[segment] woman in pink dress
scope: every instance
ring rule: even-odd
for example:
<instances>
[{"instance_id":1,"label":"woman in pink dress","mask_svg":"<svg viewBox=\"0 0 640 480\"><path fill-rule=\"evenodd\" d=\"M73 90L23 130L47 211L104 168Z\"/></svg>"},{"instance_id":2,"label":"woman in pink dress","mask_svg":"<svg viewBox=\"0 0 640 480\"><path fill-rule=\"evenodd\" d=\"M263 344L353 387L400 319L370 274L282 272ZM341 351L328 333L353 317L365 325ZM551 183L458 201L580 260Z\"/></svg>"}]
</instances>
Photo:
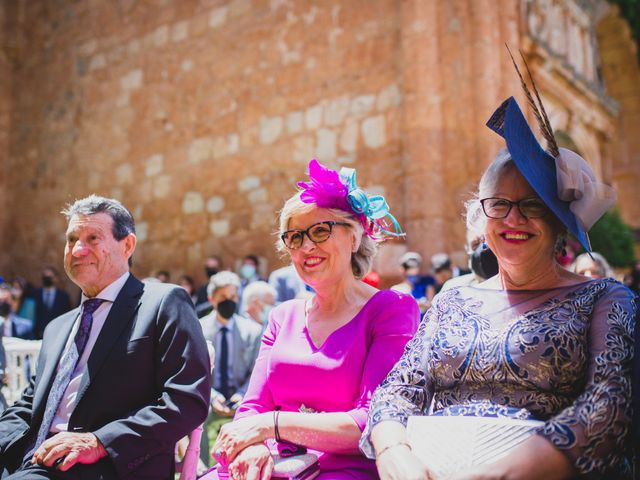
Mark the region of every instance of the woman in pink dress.
<instances>
[{"instance_id":1,"label":"woman in pink dress","mask_svg":"<svg viewBox=\"0 0 640 480\"><path fill-rule=\"evenodd\" d=\"M280 249L287 252L299 275L315 292L311 298L286 301L272 310L248 390L233 422L223 426L212 452L222 464L227 464L232 479L269 479L273 466L272 452L268 447L274 439L299 445L318 455L322 479L363 479L378 478L374 462L365 458L358 450L358 441L365 425L372 393L401 355L407 342L416 330L419 319L418 305L411 296L388 290L380 291L360 280L369 270L379 241L387 237L403 235L382 196L368 197L355 183L355 171L343 168L339 174L312 160L309 165L310 182L297 184L302 189L286 202L280 216Z\"/></svg>"}]
</instances>

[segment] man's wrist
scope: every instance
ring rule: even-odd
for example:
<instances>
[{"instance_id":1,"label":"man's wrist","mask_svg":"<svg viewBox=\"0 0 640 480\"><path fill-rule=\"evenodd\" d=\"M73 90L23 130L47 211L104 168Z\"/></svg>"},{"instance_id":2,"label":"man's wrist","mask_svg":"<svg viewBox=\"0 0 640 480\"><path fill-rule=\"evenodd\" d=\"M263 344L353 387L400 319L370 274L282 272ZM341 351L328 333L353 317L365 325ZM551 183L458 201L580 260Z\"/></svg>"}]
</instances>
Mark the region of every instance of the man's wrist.
<instances>
[{"instance_id":1,"label":"man's wrist","mask_svg":"<svg viewBox=\"0 0 640 480\"><path fill-rule=\"evenodd\" d=\"M99 459L103 458L107 456L108 456L108 451L107 453L106 449L100 440L94 433L90 433L90 434L93 438L95 443L96 452L98 456Z\"/></svg>"}]
</instances>

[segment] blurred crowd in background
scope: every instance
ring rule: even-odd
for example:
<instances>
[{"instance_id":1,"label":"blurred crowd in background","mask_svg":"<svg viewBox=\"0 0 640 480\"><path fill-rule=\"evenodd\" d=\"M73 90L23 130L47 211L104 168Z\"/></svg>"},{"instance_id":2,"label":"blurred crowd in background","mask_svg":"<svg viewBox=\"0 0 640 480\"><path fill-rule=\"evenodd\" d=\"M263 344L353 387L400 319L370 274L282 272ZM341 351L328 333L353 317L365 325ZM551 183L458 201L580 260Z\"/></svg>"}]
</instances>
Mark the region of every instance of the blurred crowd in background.
<instances>
[{"instance_id":1,"label":"blurred crowd in background","mask_svg":"<svg viewBox=\"0 0 640 480\"><path fill-rule=\"evenodd\" d=\"M45 327L53 319L78 305L80 299L71 297L62 286L63 282L57 269L51 266L43 267L40 286L34 286L21 276L0 279L0 320L3 326L1 333L3 337L15 337L25 339L41 339ZM497 263L491 251L476 238L471 238L466 248L469 258L468 265L455 265L446 253L436 253L426 263L418 252L407 252L396 260L404 279L390 288L413 295L424 313L434 296L443 289L476 283L497 274ZM229 264L240 265L236 269L240 279L239 298L236 313L264 325L271 307L280 302L309 295L313 291L302 282L292 266L288 266L271 271L266 279L259 274L262 270L258 256L250 254L238 261L227 262L215 254L206 258L203 267L206 278L211 279L216 273L230 269L225 267ZM595 251L592 255L585 253L576 255L570 242L559 255L558 260L563 266L577 273L595 278L615 278L623 282L636 293L640 292L640 260L627 270L614 270L603 256ZM143 279L148 282L176 283L188 291L192 299L199 318L203 317L211 312L213 308L207 291L208 282L199 286L190 275L173 276L169 270L157 270L153 275ZM380 286L380 275L372 270L363 280L376 288Z\"/></svg>"}]
</instances>

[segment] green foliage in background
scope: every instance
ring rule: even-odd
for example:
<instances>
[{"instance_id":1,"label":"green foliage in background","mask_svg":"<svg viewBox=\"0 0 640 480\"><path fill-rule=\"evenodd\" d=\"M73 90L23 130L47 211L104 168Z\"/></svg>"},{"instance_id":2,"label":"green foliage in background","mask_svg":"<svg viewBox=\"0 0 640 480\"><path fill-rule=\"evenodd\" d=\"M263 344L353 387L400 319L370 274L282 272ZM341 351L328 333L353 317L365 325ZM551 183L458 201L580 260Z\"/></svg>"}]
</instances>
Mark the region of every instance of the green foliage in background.
<instances>
[{"instance_id":1,"label":"green foliage in background","mask_svg":"<svg viewBox=\"0 0 640 480\"><path fill-rule=\"evenodd\" d=\"M627 267L633 264L635 260L634 249L634 240L631 228L623 221L618 211L614 209L605 213L601 219L595 224L589 232L589 237L591 242L592 250L602 254L613 267Z\"/></svg>"},{"instance_id":2,"label":"green foliage in background","mask_svg":"<svg viewBox=\"0 0 640 480\"><path fill-rule=\"evenodd\" d=\"M609 0L610 2L619 6L622 15L627 21L631 27L632 35L638 47L638 56L640 61L640 0Z\"/></svg>"}]
</instances>

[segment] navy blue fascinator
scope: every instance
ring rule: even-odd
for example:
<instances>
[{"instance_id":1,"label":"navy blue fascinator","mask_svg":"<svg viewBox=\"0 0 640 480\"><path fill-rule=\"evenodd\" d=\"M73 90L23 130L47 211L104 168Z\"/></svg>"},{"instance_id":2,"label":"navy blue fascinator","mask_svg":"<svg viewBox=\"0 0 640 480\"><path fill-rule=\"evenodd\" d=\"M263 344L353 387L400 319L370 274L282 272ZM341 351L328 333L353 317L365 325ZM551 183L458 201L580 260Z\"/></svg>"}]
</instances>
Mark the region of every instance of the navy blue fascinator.
<instances>
[{"instance_id":1,"label":"navy blue fascinator","mask_svg":"<svg viewBox=\"0 0 640 480\"><path fill-rule=\"evenodd\" d=\"M519 76L528 100L534 111L542 132L549 145L549 151L545 151L535 137L514 97L510 97L502 103L487 122L489 128L505 139L507 148L516 167L543 201L587 251L592 251L587 233L592 226L616 200L615 191L610 187L598 181L588 163L576 153L564 148L558 148L547 116L532 78L529 72L539 107L535 103L514 61L514 65Z\"/></svg>"}]
</instances>

